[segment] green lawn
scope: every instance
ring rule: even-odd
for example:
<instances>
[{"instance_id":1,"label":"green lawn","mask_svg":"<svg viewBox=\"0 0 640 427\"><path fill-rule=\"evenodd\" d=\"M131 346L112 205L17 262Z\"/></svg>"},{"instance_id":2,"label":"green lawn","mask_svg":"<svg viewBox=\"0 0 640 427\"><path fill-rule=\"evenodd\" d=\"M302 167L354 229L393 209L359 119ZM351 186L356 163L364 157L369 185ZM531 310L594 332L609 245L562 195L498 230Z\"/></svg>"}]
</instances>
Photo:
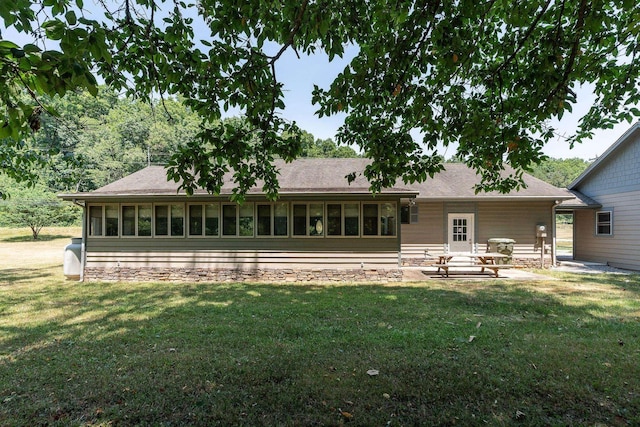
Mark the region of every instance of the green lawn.
<instances>
[{"instance_id":1,"label":"green lawn","mask_svg":"<svg viewBox=\"0 0 640 427\"><path fill-rule=\"evenodd\" d=\"M31 425L334 425L373 426L454 425L564 425L623 426L640 424L640 281L638 276L600 275L559 275L540 282L436 280L410 285L339 285L120 283L83 283L63 281L60 266L34 261L31 269L0 268L0 426Z\"/></svg>"}]
</instances>

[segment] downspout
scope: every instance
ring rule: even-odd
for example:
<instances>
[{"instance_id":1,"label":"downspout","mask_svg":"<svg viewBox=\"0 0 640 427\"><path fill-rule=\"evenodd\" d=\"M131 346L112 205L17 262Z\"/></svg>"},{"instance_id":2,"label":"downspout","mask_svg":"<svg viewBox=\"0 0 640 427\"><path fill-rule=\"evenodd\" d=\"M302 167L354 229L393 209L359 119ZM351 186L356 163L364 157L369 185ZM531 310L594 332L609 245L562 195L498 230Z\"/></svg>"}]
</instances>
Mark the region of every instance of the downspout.
<instances>
[{"instance_id":1,"label":"downspout","mask_svg":"<svg viewBox=\"0 0 640 427\"><path fill-rule=\"evenodd\" d=\"M74 199L72 203L83 208L82 214L82 234L81 253L80 260L81 268L79 281L82 282L84 281L84 275L86 259L86 252L87 230L86 223L87 219L86 210L86 203L80 203Z\"/></svg>"},{"instance_id":2,"label":"downspout","mask_svg":"<svg viewBox=\"0 0 640 427\"><path fill-rule=\"evenodd\" d=\"M557 238L556 233L556 207L562 202L558 200L555 200L551 210L552 212L552 222L551 220L552 227L552 234L551 257L551 263L554 268L557 266L556 251ZM544 251L544 246L541 250Z\"/></svg>"}]
</instances>

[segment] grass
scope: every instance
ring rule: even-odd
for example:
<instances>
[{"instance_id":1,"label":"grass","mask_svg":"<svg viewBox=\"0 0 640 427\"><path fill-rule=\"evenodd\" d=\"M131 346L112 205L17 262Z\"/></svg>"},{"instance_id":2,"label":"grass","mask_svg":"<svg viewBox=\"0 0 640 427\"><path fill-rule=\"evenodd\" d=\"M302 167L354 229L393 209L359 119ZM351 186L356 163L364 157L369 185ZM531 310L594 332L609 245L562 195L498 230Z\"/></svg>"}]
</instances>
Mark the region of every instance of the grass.
<instances>
[{"instance_id":1,"label":"grass","mask_svg":"<svg viewBox=\"0 0 640 427\"><path fill-rule=\"evenodd\" d=\"M0 268L0 425L253 425L352 425L356 426L457 425L585 425L620 426L640 424L640 281L638 276L554 274L539 282L438 280L398 285L178 284L161 283L83 283L63 281L60 267L44 260L28 269Z\"/></svg>"}]
</instances>

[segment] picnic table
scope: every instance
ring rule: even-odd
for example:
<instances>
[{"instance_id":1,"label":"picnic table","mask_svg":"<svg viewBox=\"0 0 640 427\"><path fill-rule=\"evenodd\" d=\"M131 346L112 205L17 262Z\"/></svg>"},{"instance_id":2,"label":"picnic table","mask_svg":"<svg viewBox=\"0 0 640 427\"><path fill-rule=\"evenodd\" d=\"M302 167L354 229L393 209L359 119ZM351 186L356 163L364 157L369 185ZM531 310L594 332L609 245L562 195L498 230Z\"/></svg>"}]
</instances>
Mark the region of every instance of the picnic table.
<instances>
[{"instance_id":1,"label":"picnic table","mask_svg":"<svg viewBox=\"0 0 640 427\"><path fill-rule=\"evenodd\" d=\"M447 252L449 253L438 254L438 262L433 266L438 267L437 272L449 278L450 267L480 267L482 273L487 269L493 271L495 277L499 277L499 269L512 268L512 265L495 263L497 259L506 258L505 254L494 252L487 252L483 253L477 252Z\"/></svg>"}]
</instances>

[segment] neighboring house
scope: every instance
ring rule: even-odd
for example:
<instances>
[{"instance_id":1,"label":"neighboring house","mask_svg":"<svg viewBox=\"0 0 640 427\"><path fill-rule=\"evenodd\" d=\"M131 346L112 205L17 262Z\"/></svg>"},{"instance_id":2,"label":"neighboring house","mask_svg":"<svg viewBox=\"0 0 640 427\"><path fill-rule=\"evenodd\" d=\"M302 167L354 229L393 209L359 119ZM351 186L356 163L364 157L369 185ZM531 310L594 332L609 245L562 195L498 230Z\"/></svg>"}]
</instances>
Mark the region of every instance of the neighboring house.
<instances>
[{"instance_id":1,"label":"neighboring house","mask_svg":"<svg viewBox=\"0 0 640 427\"><path fill-rule=\"evenodd\" d=\"M362 172L369 161L365 159L300 159L288 164L279 162L279 199L275 202L268 201L258 187L250 192L242 206L230 201L233 185L229 177L218 196L199 191L190 197L179 191L176 183L167 181L165 169L154 165L92 192L69 194L59 196L84 206L83 248L81 274L84 279L143 280L172 280L176 279L226 281L247 280L401 280L403 265L421 263L433 253L442 252L447 244L450 251L484 250L489 237L516 239L515 257L525 264L529 260L540 260L542 240L536 237L536 226L545 225L549 231L547 243L552 241L555 205L568 197L565 191L526 175L527 188L511 194L475 194L473 187L478 181L475 172L461 164L446 164L447 170L422 184L407 185L399 184L376 195L370 195L368 182L361 174L349 185L345 177L352 172Z\"/></svg>"},{"instance_id":2,"label":"neighboring house","mask_svg":"<svg viewBox=\"0 0 640 427\"><path fill-rule=\"evenodd\" d=\"M616 267L636 270L640 270L640 121L627 131L577 178L568 188L576 195L578 201L566 201L558 210L573 211L574 219L573 257L579 260L605 263Z\"/></svg>"}]
</instances>

